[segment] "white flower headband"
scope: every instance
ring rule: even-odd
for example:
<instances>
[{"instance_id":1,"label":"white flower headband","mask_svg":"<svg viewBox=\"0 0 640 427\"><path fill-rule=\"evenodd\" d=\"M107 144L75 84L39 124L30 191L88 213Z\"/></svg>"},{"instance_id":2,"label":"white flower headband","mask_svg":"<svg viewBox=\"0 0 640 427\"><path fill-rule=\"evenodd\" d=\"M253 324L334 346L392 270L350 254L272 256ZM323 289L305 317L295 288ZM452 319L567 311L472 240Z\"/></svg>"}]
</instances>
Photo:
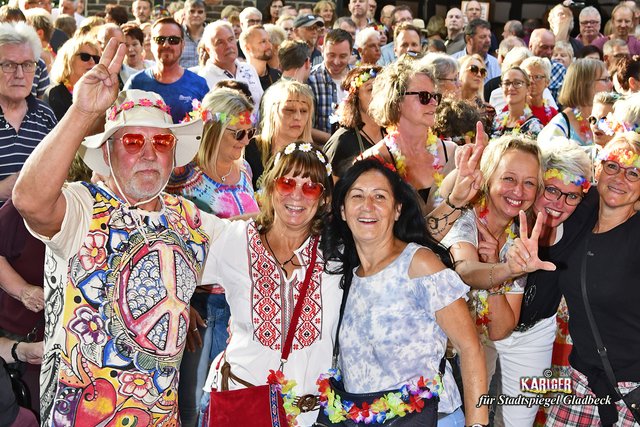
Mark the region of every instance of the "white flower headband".
<instances>
[{"instance_id":1,"label":"white flower headband","mask_svg":"<svg viewBox=\"0 0 640 427\"><path fill-rule=\"evenodd\" d=\"M289 143L291 144L287 145L283 152L278 152L274 160L274 166L278 163L283 155L289 155L297 150L307 153L313 151L315 151L315 153L320 162L325 165L327 176L332 176L332 168L331 164L322 152L314 149L311 143L302 143L298 144L294 143Z\"/></svg>"}]
</instances>

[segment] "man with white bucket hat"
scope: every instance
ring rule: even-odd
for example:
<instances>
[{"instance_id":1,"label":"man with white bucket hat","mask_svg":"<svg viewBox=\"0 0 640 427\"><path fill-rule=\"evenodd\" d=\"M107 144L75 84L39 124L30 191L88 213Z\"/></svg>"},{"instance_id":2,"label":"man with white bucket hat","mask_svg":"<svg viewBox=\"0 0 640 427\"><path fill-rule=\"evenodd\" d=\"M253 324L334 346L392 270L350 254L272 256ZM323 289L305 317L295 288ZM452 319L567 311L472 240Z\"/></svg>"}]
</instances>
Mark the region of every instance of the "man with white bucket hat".
<instances>
[{"instance_id":1,"label":"man with white bucket hat","mask_svg":"<svg viewBox=\"0 0 640 427\"><path fill-rule=\"evenodd\" d=\"M45 266L45 352L42 363L41 413L44 425L175 425L179 423L177 400L178 370L189 326L189 300L199 280L210 243L224 226L221 220L201 212L189 201L162 192L174 167L184 165L192 160L199 146L203 123L199 120L174 125L163 99L155 93L133 90L118 93L118 74L126 50L112 40L107 46L100 62L75 85L73 105L65 116L30 156L14 189L14 203L34 235L44 241L47 247ZM104 183L63 183L77 149L94 171L106 177ZM106 111L105 131L101 134L83 137Z\"/></svg>"}]
</instances>

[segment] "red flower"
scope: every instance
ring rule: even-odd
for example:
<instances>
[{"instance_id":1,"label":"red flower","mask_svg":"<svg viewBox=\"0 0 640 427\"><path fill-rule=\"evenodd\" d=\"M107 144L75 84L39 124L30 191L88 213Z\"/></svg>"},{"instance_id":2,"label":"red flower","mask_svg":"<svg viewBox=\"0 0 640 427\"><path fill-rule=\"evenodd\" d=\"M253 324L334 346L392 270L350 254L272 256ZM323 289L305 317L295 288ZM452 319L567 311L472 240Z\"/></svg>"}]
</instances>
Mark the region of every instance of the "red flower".
<instances>
[{"instance_id":1,"label":"red flower","mask_svg":"<svg viewBox=\"0 0 640 427\"><path fill-rule=\"evenodd\" d=\"M421 412L425 404L424 400L420 397L419 396L411 395L409 405L411 409L411 412Z\"/></svg>"}]
</instances>

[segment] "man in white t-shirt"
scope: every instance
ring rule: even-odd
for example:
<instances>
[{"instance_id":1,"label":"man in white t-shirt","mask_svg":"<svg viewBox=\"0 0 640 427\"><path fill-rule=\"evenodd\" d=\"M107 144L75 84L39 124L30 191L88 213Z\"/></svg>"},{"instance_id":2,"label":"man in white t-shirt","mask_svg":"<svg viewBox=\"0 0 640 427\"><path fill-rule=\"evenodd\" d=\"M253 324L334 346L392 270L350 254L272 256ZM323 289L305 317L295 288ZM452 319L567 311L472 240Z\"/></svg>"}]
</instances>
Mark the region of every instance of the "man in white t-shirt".
<instances>
[{"instance_id":1,"label":"man in white t-shirt","mask_svg":"<svg viewBox=\"0 0 640 427\"><path fill-rule=\"evenodd\" d=\"M258 111L263 91L258 74L254 67L250 64L246 62L242 62L238 60L238 54L237 41L231 25L227 22L219 20L207 25L204 32L202 40L204 40L205 48L209 54L209 59L203 68L201 68L198 74L206 80L210 90L214 88L217 82L223 80L236 80L247 84L252 95L252 101L256 111Z\"/></svg>"},{"instance_id":2,"label":"man in white t-shirt","mask_svg":"<svg viewBox=\"0 0 640 427\"><path fill-rule=\"evenodd\" d=\"M174 125L167 106L158 94L137 90L124 91L117 96L117 78L125 53L125 47L111 40L104 51L101 61L75 85L73 105L61 121L38 146L26 162L14 191L13 200L31 232L45 243L45 351L42 363L41 413L44 425L98 425L135 417L140 425L163 424L172 425L180 423L177 403L178 371L189 328L189 301L202 273L209 246L222 224L214 216L202 213L189 201L162 192L174 168L189 163L198 150L202 129L200 119ZM104 183L64 182L77 150L86 164L105 178ZM105 132L84 138L107 111Z\"/></svg>"}]
</instances>

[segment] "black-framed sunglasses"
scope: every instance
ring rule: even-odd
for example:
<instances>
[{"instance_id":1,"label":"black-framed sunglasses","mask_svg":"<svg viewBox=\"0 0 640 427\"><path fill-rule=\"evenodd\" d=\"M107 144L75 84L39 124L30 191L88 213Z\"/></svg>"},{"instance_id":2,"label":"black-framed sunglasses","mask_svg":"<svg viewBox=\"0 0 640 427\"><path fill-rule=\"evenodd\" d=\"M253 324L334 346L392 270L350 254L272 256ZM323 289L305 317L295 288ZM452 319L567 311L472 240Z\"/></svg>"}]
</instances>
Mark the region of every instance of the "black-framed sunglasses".
<instances>
[{"instance_id":1,"label":"black-framed sunglasses","mask_svg":"<svg viewBox=\"0 0 640 427\"><path fill-rule=\"evenodd\" d=\"M439 105L442 99L442 94L438 93L432 93L428 91L420 91L418 92L405 92L405 95L417 95L419 98L419 102L423 105L429 105L432 99L436 101L436 105Z\"/></svg>"},{"instance_id":2,"label":"black-framed sunglasses","mask_svg":"<svg viewBox=\"0 0 640 427\"><path fill-rule=\"evenodd\" d=\"M250 139L254 136L256 132L256 128L245 129L241 129L237 130L235 129L225 128L225 130L233 133L234 135L235 140L240 141L244 139L245 135L246 135L248 139Z\"/></svg>"},{"instance_id":3,"label":"black-framed sunglasses","mask_svg":"<svg viewBox=\"0 0 640 427\"><path fill-rule=\"evenodd\" d=\"M152 39L156 42L155 43L159 45L163 45L167 40L169 44L170 45L178 45L182 42L182 38L178 36L157 36Z\"/></svg>"},{"instance_id":4,"label":"black-framed sunglasses","mask_svg":"<svg viewBox=\"0 0 640 427\"><path fill-rule=\"evenodd\" d=\"M589 116L588 121L590 124L591 125L595 125L599 122L603 122L607 120L606 116L605 116L598 118L594 116Z\"/></svg>"},{"instance_id":5,"label":"black-framed sunglasses","mask_svg":"<svg viewBox=\"0 0 640 427\"><path fill-rule=\"evenodd\" d=\"M89 62L92 58L94 62L94 63L98 64L101 58L99 55L92 55L88 53L84 52L80 52L76 54L83 62Z\"/></svg>"}]
</instances>

